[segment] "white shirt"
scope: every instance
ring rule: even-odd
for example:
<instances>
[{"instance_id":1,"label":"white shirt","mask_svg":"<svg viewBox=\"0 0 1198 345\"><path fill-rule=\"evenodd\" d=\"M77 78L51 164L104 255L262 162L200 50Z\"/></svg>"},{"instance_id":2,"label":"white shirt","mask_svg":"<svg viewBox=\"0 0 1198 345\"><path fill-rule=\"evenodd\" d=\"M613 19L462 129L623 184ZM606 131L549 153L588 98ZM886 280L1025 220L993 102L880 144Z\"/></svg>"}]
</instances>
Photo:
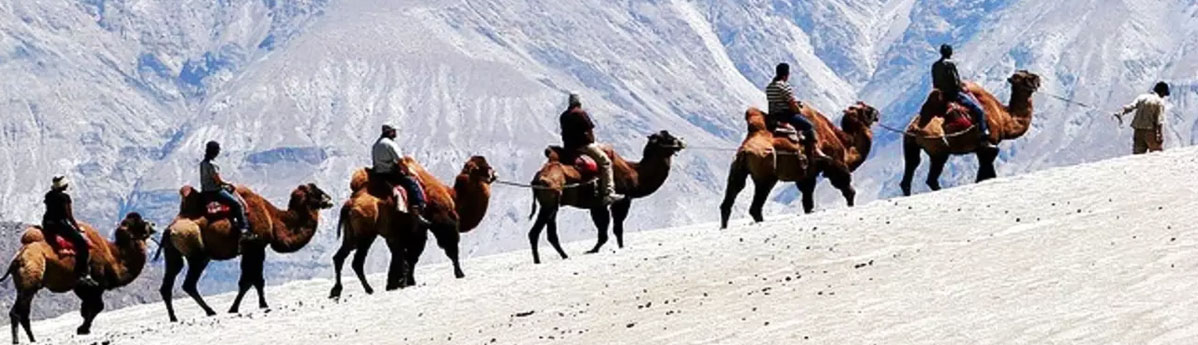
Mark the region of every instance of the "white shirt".
<instances>
[{"instance_id":1,"label":"white shirt","mask_svg":"<svg viewBox=\"0 0 1198 345\"><path fill-rule=\"evenodd\" d=\"M373 171L377 173L390 173L394 172L396 168L396 164L402 156L400 147L391 138L382 137L373 145L372 150Z\"/></svg>"},{"instance_id":2,"label":"white shirt","mask_svg":"<svg viewBox=\"0 0 1198 345\"><path fill-rule=\"evenodd\" d=\"M1122 114L1126 114L1130 112L1135 111L1134 117L1131 123L1132 128L1150 130L1159 127L1163 128L1165 116L1164 116L1166 104L1164 99L1155 93L1149 93L1140 96L1134 101L1123 108Z\"/></svg>"}]
</instances>

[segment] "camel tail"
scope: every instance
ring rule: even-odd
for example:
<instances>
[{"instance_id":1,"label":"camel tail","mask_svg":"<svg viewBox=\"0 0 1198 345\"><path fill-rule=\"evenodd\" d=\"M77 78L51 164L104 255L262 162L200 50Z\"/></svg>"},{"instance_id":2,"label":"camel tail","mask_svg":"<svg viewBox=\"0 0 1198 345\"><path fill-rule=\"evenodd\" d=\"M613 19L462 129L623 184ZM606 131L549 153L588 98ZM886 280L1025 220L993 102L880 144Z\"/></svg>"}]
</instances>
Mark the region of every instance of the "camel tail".
<instances>
[{"instance_id":1,"label":"camel tail","mask_svg":"<svg viewBox=\"0 0 1198 345\"><path fill-rule=\"evenodd\" d=\"M538 204L535 192L532 199L531 212L529 218L529 220L530 220L534 219L537 213L538 209Z\"/></svg>"},{"instance_id":2,"label":"camel tail","mask_svg":"<svg viewBox=\"0 0 1198 345\"><path fill-rule=\"evenodd\" d=\"M20 251L17 252L10 261L8 268L5 270L4 275L0 278L0 282L6 281L13 273L17 267L16 262L17 256L20 255Z\"/></svg>"},{"instance_id":3,"label":"camel tail","mask_svg":"<svg viewBox=\"0 0 1198 345\"><path fill-rule=\"evenodd\" d=\"M339 218L337 224L337 238L340 239L342 234L342 230L345 225L345 223L349 217L350 208L348 204L344 204L339 213Z\"/></svg>"},{"instance_id":4,"label":"camel tail","mask_svg":"<svg viewBox=\"0 0 1198 345\"><path fill-rule=\"evenodd\" d=\"M158 248L155 252L155 254L152 260L156 262L160 259L162 253L165 247L172 245L170 238L170 226L167 229L163 231Z\"/></svg>"}]
</instances>

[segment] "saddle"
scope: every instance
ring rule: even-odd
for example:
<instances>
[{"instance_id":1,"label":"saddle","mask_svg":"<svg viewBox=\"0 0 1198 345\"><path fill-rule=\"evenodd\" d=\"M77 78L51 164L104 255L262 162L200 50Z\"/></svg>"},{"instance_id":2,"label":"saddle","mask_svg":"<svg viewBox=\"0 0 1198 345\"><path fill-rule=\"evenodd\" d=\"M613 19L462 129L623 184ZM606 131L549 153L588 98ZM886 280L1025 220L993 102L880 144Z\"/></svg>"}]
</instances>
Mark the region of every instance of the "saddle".
<instances>
[{"instance_id":1,"label":"saddle","mask_svg":"<svg viewBox=\"0 0 1198 345\"><path fill-rule=\"evenodd\" d=\"M559 162L572 162L572 166L581 174L584 180L588 180L596 177L599 173L599 168L597 163L591 158L581 152L567 152L563 147L557 146L549 146L546 151L547 156L556 155Z\"/></svg>"},{"instance_id":2,"label":"saddle","mask_svg":"<svg viewBox=\"0 0 1198 345\"><path fill-rule=\"evenodd\" d=\"M77 249L72 242L61 236L48 234L43 229L43 236L45 240L55 251L60 257L74 257L77 253ZM90 240L85 237L86 242L87 240L87 247L82 250L89 250L91 246ZM51 236L54 240L50 240Z\"/></svg>"},{"instance_id":3,"label":"saddle","mask_svg":"<svg viewBox=\"0 0 1198 345\"><path fill-rule=\"evenodd\" d=\"M380 178L379 179L371 178L370 182L372 191L390 191L389 200L394 201L396 211L407 214L410 210L409 195L406 188L399 184L390 185L390 190L387 189L388 185L386 181ZM375 174L372 167L366 167L365 170L368 176L376 177L380 175ZM388 199L385 192L371 192L381 199ZM420 193L424 194L424 183L420 179L416 178L416 182L421 188Z\"/></svg>"},{"instance_id":4,"label":"saddle","mask_svg":"<svg viewBox=\"0 0 1198 345\"><path fill-rule=\"evenodd\" d=\"M968 108L963 105L958 101L949 101L945 99L943 94L940 94L941 100L945 105L943 111L939 114L933 114L933 117L939 117L943 118L942 128L947 133L953 133L966 130L975 124ZM973 97L971 94L969 97Z\"/></svg>"}]
</instances>

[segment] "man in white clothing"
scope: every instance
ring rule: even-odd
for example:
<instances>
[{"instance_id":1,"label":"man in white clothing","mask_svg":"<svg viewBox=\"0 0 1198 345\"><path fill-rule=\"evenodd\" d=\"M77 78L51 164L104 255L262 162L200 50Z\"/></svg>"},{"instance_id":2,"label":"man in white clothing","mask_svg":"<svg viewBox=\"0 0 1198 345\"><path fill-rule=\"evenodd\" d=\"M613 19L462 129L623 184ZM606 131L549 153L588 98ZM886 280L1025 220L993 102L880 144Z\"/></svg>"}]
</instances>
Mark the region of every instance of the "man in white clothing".
<instances>
[{"instance_id":1,"label":"man in white clothing","mask_svg":"<svg viewBox=\"0 0 1198 345\"><path fill-rule=\"evenodd\" d=\"M372 147L372 166L370 180L383 182L388 192L382 195L388 195L396 184L403 186L407 193L410 213L415 216L416 220L423 225L427 225L431 223L421 215L425 205L423 192L420 186L401 162L402 157L400 148L394 140L397 136L397 131L391 126L385 124L382 128L382 134ZM393 195L394 198L399 198L399 195Z\"/></svg>"},{"instance_id":2,"label":"man in white clothing","mask_svg":"<svg viewBox=\"0 0 1198 345\"><path fill-rule=\"evenodd\" d=\"M1130 126L1134 129L1133 140L1133 154L1140 154L1163 150L1163 132L1165 108L1166 107L1165 98L1170 95L1169 86L1163 82L1158 82L1152 92L1140 96L1130 104L1126 105L1121 111L1114 115L1122 124L1124 114L1135 112Z\"/></svg>"}]
</instances>

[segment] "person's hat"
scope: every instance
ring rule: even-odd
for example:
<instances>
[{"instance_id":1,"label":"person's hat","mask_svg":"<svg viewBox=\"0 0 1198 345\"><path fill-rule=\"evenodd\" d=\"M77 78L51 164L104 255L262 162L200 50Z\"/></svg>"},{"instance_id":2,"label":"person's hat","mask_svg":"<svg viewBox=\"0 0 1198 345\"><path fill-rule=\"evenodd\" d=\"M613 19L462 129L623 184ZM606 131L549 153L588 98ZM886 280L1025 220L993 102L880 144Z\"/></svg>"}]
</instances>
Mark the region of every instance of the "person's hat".
<instances>
[{"instance_id":1,"label":"person's hat","mask_svg":"<svg viewBox=\"0 0 1198 345\"><path fill-rule=\"evenodd\" d=\"M568 98L568 105L571 106L580 106L581 104L580 96L579 95L575 93L571 93Z\"/></svg>"},{"instance_id":2,"label":"person's hat","mask_svg":"<svg viewBox=\"0 0 1198 345\"><path fill-rule=\"evenodd\" d=\"M381 130L383 132L395 131L395 128L392 126L387 124L383 124L385 125L382 125Z\"/></svg>"},{"instance_id":3,"label":"person's hat","mask_svg":"<svg viewBox=\"0 0 1198 345\"><path fill-rule=\"evenodd\" d=\"M61 175L55 175L52 180L52 188L56 190L66 190L69 185L69 180L65 176Z\"/></svg>"},{"instance_id":4,"label":"person's hat","mask_svg":"<svg viewBox=\"0 0 1198 345\"><path fill-rule=\"evenodd\" d=\"M1154 87L1153 91L1159 95L1163 97L1168 96L1170 96L1170 91L1169 86L1167 83L1163 82L1158 82Z\"/></svg>"}]
</instances>

